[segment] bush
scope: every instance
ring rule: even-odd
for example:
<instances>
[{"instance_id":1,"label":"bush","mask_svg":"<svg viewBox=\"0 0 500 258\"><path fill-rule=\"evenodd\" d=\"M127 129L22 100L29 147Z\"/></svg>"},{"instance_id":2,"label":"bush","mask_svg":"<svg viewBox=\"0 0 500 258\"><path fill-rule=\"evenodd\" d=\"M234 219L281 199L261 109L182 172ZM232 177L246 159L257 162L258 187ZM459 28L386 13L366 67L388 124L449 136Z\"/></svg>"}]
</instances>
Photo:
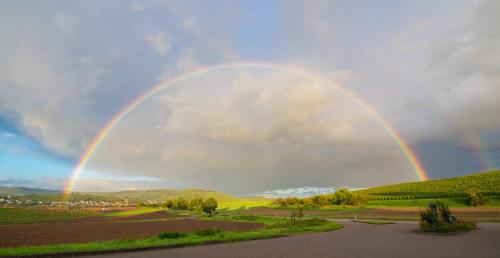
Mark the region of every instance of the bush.
<instances>
[{"instance_id":1,"label":"bush","mask_svg":"<svg viewBox=\"0 0 500 258\"><path fill-rule=\"evenodd\" d=\"M423 232L446 233L450 233L462 231L475 229L476 225L474 222L457 220L453 215L447 204L441 201L437 201L439 202L429 204L429 208L426 210L420 213L421 218L420 227L420 231Z\"/></svg>"},{"instance_id":2,"label":"bush","mask_svg":"<svg viewBox=\"0 0 500 258\"><path fill-rule=\"evenodd\" d=\"M468 194L468 200L470 205L474 206L478 206L486 204L486 198L483 194L475 192L476 191L470 191Z\"/></svg>"},{"instance_id":3,"label":"bush","mask_svg":"<svg viewBox=\"0 0 500 258\"><path fill-rule=\"evenodd\" d=\"M179 232L171 231L173 232L164 232L158 235L160 236L157 236L161 239L175 239L185 237L187 236L187 234Z\"/></svg>"},{"instance_id":4,"label":"bush","mask_svg":"<svg viewBox=\"0 0 500 258\"><path fill-rule=\"evenodd\" d=\"M220 229L216 228L208 228L210 229L205 229L196 231L195 234L199 236L212 236L222 232Z\"/></svg>"},{"instance_id":5,"label":"bush","mask_svg":"<svg viewBox=\"0 0 500 258\"><path fill-rule=\"evenodd\" d=\"M420 225L420 230L423 232L445 233L451 233L463 231L476 229L476 225L474 222L468 221L457 221L453 223L444 223L430 224L426 221L422 221Z\"/></svg>"}]
</instances>

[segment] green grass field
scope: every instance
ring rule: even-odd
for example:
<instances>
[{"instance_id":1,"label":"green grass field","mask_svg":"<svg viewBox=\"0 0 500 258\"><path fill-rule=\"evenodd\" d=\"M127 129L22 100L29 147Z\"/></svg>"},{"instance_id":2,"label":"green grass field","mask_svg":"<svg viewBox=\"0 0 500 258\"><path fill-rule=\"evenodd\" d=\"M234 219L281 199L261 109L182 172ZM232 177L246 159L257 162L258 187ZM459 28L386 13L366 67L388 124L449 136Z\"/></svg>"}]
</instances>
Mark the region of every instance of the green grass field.
<instances>
[{"instance_id":1,"label":"green grass field","mask_svg":"<svg viewBox=\"0 0 500 258\"><path fill-rule=\"evenodd\" d=\"M229 242L269 238L286 236L303 233L329 231L342 228L342 225L329 221L317 219L298 219L296 223L291 223L288 219L267 217L247 216L236 216L215 216L207 219L216 220L256 222L266 224L264 228L246 232L224 232L209 236L201 236L194 234L189 234L185 237L174 239L162 239L155 237L133 240L123 240L103 241L87 243L50 245L44 246L20 247L8 248L0 249L0 256L20 256L69 253L78 253L127 249L142 249L156 247L171 247L195 245L199 245L213 243Z\"/></svg>"},{"instance_id":2,"label":"green grass field","mask_svg":"<svg viewBox=\"0 0 500 258\"><path fill-rule=\"evenodd\" d=\"M55 210L39 208L0 208L0 224L30 223L36 222L40 222L62 220L74 219L87 217L92 216L99 216L96 212L83 211L77 210Z\"/></svg>"}]
</instances>

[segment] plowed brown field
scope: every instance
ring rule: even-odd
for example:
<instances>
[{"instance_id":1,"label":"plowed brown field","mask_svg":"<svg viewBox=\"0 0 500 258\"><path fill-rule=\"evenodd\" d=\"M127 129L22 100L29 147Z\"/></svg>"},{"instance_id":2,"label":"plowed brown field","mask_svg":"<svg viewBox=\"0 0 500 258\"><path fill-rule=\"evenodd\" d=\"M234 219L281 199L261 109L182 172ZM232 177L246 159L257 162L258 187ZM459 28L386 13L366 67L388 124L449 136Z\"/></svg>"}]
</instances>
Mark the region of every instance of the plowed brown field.
<instances>
[{"instance_id":1,"label":"plowed brown field","mask_svg":"<svg viewBox=\"0 0 500 258\"><path fill-rule=\"evenodd\" d=\"M101 240L134 239L156 236L160 233L166 231L191 232L196 230L216 227L224 231L248 231L262 227L264 225L257 223L250 223L219 221L208 221L189 218L176 218L165 220L160 220L174 217L164 212L156 212L147 214L119 218L113 217L103 217L79 219L69 221L40 223L22 224L0 225L0 248L19 246L25 246L55 244L66 243L79 243L96 241Z\"/></svg>"}]
</instances>

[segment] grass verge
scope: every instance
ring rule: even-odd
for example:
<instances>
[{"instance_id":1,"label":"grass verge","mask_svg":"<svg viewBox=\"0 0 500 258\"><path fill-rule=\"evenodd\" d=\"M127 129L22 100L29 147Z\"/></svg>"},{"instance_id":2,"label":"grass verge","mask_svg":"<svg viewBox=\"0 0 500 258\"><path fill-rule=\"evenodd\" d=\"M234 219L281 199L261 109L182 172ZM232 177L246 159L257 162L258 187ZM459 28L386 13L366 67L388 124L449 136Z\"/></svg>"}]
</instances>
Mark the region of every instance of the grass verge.
<instances>
[{"instance_id":1,"label":"grass verge","mask_svg":"<svg viewBox=\"0 0 500 258\"><path fill-rule=\"evenodd\" d=\"M153 237L141 239L103 241L85 243L63 244L40 246L17 247L0 249L0 256L23 256L34 255L75 254L109 252L120 250L132 250L199 245L214 243L230 242L270 238L288 236L301 233L306 233L328 231L339 229L343 227L342 225L322 219L299 219L295 223L291 223L288 219L256 216L233 216L216 216L208 219L214 220L235 221L251 221L265 224L266 226L260 229L245 232L231 231L218 233L210 235L189 234L183 237L177 238L165 238Z\"/></svg>"}]
</instances>

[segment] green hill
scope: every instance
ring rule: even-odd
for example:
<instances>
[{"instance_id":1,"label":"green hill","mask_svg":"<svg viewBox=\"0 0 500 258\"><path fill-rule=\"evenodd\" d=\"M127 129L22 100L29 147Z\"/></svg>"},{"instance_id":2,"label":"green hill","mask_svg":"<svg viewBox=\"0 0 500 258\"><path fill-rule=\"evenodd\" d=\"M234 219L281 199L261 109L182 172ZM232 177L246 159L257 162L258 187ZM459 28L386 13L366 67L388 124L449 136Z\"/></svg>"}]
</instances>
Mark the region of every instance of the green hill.
<instances>
[{"instance_id":1,"label":"green hill","mask_svg":"<svg viewBox=\"0 0 500 258\"><path fill-rule=\"evenodd\" d=\"M500 170L498 171L493 171L451 178L418 182L396 184L370 188L356 191L358 193L374 196L427 196L434 197L461 196L472 190L488 194L500 194Z\"/></svg>"},{"instance_id":2,"label":"green hill","mask_svg":"<svg viewBox=\"0 0 500 258\"><path fill-rule=\"evenodd\" d=\"M60 194L61 192L57 190L40 189L36 188L20 187L4 187L0 186L0 195L10 195L21 196L37 194L38 195L51 195Z\"/></svg>"},{"instance_id":3,"label":"green hill","mask_svg":"<svg viewBox=\"0 0 500 258\"><path fill-rule=\"evenodd\" d=\"M175 199L181 197L189 200L190 199L199 198L206 199L211 197L221 201L225 201L235 199L230 195L220 192L198 189L184 189L180 190L164 189L158 189L156 190L148 190L140 191L132 190L115 192L103 193L94 193L97 195L110 197L115 198L123 199L144 200L158 200Z\"/></svg>"}]
</instances>

